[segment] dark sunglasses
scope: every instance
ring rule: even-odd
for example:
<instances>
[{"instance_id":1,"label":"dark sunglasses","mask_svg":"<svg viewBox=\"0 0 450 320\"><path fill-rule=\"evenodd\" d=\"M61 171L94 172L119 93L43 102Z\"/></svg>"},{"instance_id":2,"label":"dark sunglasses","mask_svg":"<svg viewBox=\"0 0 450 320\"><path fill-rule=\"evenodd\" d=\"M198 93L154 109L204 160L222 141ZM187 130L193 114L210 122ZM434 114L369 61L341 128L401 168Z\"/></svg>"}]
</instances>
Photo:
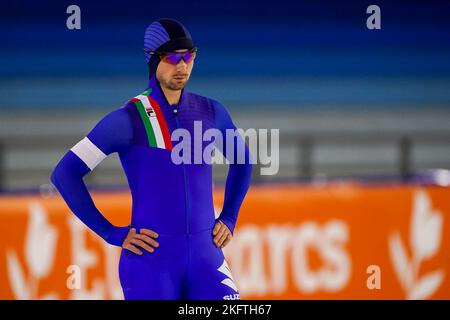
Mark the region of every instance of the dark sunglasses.
<instances>
[{"instance_id":1,"label":"dark sunglasses","mask_svg":"<svg viewBox=\"0 0 450 320\"><path fill-rule=\"evenodd\" d=\"M193 60L195 59L198 50L196 47L188 51L180 53L181 52L169 52L153 51L146 49L144 49L144 51L152 55L158 55L162 61L166 62L173 65L177 65L180 61L182 59L186 62L184 63L189 63Z\"/></svg>"}]
</instances>

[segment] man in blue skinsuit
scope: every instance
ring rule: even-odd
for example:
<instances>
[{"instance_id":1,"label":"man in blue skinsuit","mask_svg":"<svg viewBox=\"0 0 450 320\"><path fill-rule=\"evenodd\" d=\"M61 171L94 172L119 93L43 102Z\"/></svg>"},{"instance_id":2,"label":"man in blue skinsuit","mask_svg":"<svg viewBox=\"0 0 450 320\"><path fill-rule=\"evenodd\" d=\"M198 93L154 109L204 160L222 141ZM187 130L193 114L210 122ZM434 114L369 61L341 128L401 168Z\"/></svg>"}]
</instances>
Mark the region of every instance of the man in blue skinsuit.
<instances>
[{"instance_id":1,"label":"man in blue skinsuit","mask_svg":"<svg viewBox=\"0 0 450 320\"><path fill-rule=\"evenodd\" d=\"M171 19L161 19L152 23L145 31L144 48L150 75L149 84L144 92L131 99L124 105L106 115L87 135L64 155L52 173L51 180L71 209L88 227L109 243L123 248L119 264L119 275L125 299L239 299L239 293L222 251L231 239L240 207L250 185L252 168L249 150L239 133L232 136L233 144L228 144L225 140L227 129L237 130L225 107L215 100L189 92L184 89L189 79L197 50L187 29L178 21ZM132 212L131 225L124 227L114 226L97 210L82 178L91 171L106 157L113 152L117 152L126 175L132 196ZM187 149L176 148L182 139L173 133L182 129L198 140L199 122L201 136L210 129L221 131L223 138L215 138L214 144L230 163L225 189L224 205L217 220L214 213L211 157L199 161L194 151L198 150L198 141L189 141ZM173 161L176 149L183 161ZM202 149L213 142L201 140ZM236 161L241 155L245 161Z\"/></svg>"}]
</instances>

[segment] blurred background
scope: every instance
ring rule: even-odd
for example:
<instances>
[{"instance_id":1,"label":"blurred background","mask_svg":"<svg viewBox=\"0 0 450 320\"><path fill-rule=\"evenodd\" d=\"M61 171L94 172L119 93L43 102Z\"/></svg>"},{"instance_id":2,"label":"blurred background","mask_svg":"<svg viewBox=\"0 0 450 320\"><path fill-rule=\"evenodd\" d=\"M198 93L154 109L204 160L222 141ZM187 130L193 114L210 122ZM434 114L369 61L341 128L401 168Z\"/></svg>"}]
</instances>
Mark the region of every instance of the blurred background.
<instances>
[{"instance_id":1,"label":"blurred background","mask_svg":"<svg viewBox=\"0 0 450 320\"><path fill-rule=\"evenodd\" d=\"M0 36L0 188L4 190L34 188L48 182L50 171L66 150L82 138L104 114L120 106L147 85L147 69L143 52L143 34L147 25L161 17L173 17L183 22L191 32L200 51L187 89L220 100L230 111L237 126L243 128L280 128L280 172L274 176L255 175L255 181L292 180L344 176L404 176L430 168L450 168L450 4L446 1L381 1L381 30L368 30L366 25L368 1L279 1L275 4L267 1L224 2L172 0L168 3L160 1L78 1L81 11L81 30L67 30L66 25L68 1L7 1L2 4ZM88 177L90 185L123 185L125 181L117 157L113 155L102 163L95 174ZM225 172L219 168L215 179L223 182Z\"/></svg>"},{"instance_id":2,"label":"blurred background","mask_svg":"<svg viewBox=\"0 0 450 320\"><path fill-rule=\"evenodd\" d=\"M442 283L446 273L438 273L422 287L417 273L411 283L396 282L410 267L402 252L418 254L419 259L438 257L428 268L442 268L450 273L448 233L449 188L417 190L417 183L445 187L450 185L450 84L450 2L437 0L381 1L312 1L290 0L266 1L178 1L23 1L2 1L0 14L0 189L3 201L0 205L1 218L17 224L17 229L5 222L1 224L12 238L22 236L27 225L17 214L28 214L28 230L47 230L43 213L55 207L43 201L42 206L29 205L28 198L14 198L18 194L51 194L50 173L65 152L86 135L101 118L147 87L148 75L143 50L144 29L157 18L171 17L181 21L190 31L199 50L187 90L216 99L228 108L237 127L280 129L280 165L278 174L263 176L256 164L251 188L235 243L242 245L230 249L230 256L249 241L247 225L260 225L261 237L274 224L292 223L300 228L308 218L322 224L330 219L344 219L346 228L334 225L348 241L353 258L364 256L363 271L357 273L355 263L342 267L352 280L342 278L341 287L318 286L316 292L302 282L303 268L284 285L275 270L264 288L258 273L259 260L249 269L239 268L240 258L230 258L245 297L324 298L374 297L407 298L450 297L449 286ZM91 188L126 190L126 178L115 153L84 178ZM365 290L365 261L389 267L393 287L380 296ZM23 290L24 278L15 272L22 260L0 255L0 267L7 266L12 289L0 297L28 298L40 296ZM81 30L68 30L66 8L74 3L81 8ZM381 184L381 194L371 189L341 189L332 184L335 180L360 183L375 182ZM381 7L381 30L369 30L366 26L368 5ZM216 167L214 179L217 186L223 185L226 177L226 166ZM71 297L121 297L117 295L80 295ZM2 238L2 250L16 245ZM50 221L63 221L60 212L58 217L48 214ZM315 190L318 181L323 188L318 199ZM342 295L321 296L319 292L337 292ZM389 231L399 229L399 237L391 237ZM59 211L68 211L59 197ZM385 241L390 250L377 250ZM392 183L403 190L384 188ZM278 186L294 185L295 190ZM413 282L422 289L414 291ZM112 211L122 208L118 202ZM103 199L105 207L112 201ZM375 229L370 221L378 221ZM33 252L30 244L25 251Z\"/></svg>"}]
</instances>

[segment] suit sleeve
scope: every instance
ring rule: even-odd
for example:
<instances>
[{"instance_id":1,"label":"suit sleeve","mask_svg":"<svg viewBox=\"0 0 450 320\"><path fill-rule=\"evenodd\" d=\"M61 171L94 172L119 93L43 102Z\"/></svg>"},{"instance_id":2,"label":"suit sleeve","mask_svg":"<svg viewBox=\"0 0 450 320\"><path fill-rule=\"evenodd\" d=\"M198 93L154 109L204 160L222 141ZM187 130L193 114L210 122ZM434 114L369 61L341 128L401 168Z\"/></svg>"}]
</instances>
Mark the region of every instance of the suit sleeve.
<instances>
[{"instance_id":1,"label":"suit sleeve","mask_svg":"<svg viewBox=\"0 0 450 320\"><path fill-rule=\"evenodd\" d=\"M56 166L51 174L51 180L73 213L87 226L106 241L112 245L121 246L129 230L129 226L125 227L118 227L111 224L101 213L96 207L84 182L83 177L90 172L105 158L110 154L114 152L123 152L130 146L133 134L131 121L127 112L124 108L120 108L109 113L90 131L88 135L71 148L62 158Z\"/></svg>"},{"instance_id":2,"label":"suit sleeve","mask_svg":"<svg viewBox=\"0 0 450 320\"><path fill-rule=\"evenodd\" d=\"M237 130L228 112L224 106L215 100L212 100L214 107L216 128L221 131L223 139L222 143L216 144L217 148L230 163L225 186L225 194L223 207L220 215L218 219L225 223L232 233L233 233L237 221L239 210L250 185L252 173L252 165L253 161L249 149L241 135L239 134L233 136L233 144L227 146L226 135L227 137L226 129ZM228 149L233 149L232 152Z\"/></svg>"}]
</instances>

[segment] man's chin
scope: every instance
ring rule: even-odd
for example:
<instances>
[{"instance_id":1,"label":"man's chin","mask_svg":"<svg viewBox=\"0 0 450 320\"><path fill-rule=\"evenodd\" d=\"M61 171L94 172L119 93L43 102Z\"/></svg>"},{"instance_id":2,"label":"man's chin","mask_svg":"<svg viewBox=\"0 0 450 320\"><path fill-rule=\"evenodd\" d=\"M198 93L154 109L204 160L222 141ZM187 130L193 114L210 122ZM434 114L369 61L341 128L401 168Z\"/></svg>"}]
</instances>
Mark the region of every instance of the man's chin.
<instances>
[{"instance_id":1,"label":"man's chin","mask_svg":"<svg viewBox=\"0 0 450 320\"><path fill-rule=\"evenodd\" d=\"M175 90L181 90L186 86L187 82L188 81L183 81L185 82L174 82L176 83L172 82L170 84L170 89Z\"/></svg>"}]
</instances>

